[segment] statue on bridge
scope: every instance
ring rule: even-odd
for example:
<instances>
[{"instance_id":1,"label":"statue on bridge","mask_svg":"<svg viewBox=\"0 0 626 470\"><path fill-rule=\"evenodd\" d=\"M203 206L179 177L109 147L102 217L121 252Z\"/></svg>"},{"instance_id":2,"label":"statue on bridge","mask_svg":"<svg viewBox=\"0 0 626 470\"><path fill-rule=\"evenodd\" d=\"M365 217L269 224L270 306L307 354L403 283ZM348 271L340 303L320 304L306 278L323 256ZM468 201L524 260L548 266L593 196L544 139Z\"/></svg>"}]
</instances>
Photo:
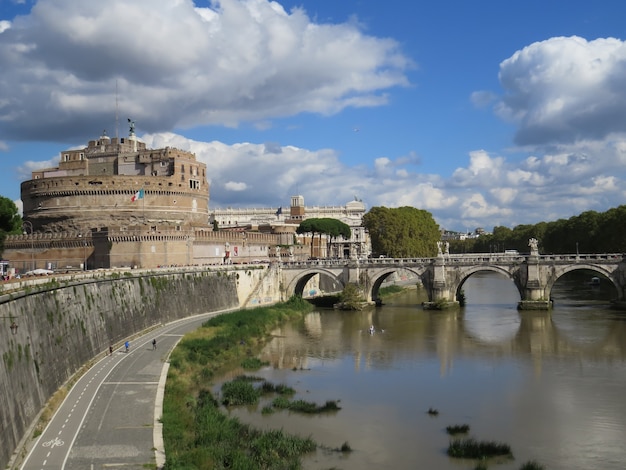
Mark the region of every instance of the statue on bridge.
<instances>
[{"instance_id":1,"label":"statue on bridge","mask_svg":"<svg viewBox=\"0 0 626 470\"><path fill-rule=\"evenodd\" d=\"M437 241L438 257L441 257L445 255L448 256L449 254L449 247L450 245L448 241L442 242L444 241Z\"/></svg>"},{"instance_id":2,"label":"statue on bridge","mask_svg":"<svg viewBox=\"0 0 626 470\"><path fill-rule=\"evenodd\" d=\"M538 240L535 238L530 238L528 242L528 246L530 247L530 254L535 256L539 255L538 246Z\"/></svg>"}]
</instances>

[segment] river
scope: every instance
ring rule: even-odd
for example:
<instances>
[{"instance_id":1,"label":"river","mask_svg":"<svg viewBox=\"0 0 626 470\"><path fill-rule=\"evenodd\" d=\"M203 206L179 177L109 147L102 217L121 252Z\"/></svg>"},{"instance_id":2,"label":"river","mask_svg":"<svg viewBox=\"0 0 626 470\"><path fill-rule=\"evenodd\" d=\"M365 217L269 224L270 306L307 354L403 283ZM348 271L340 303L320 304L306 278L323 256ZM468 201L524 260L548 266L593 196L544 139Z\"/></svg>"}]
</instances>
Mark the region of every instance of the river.
<instances>
[{"instance_id":1,"label":"river","mask_svg":"<svg viewBox=\"0 0 626 470\"><path fill-rule=\"evenodd\" d=\"M446 451L450 438L444 429L449 425L469 424L468 438L509 443L515 459L498 462L497 469L516 469L531 459L550 469L624 469L626 465L626 313L608 309L613 287L604 279L599 286L589 285L589 272L559 280L553 291L554 307L551 312L517 312L519 295L512 282L494 273L476 273L463 285L468 304L458 311L423 311L421 292L414 290L392 297L381 307L358 312L321 311L308 314L303 324L282 327L261 355L272 364L253 374L275 383L286 383L298 391L294 398L321 403L338 399L341 410L330 414L304 415L282 411L267 415L260 414L265 401L255 407L230 409L230 414L261 429L276 428L312 438L327 448L338 448L346 441L353 451L345 454L321 449L304 461L304 469L472 469L476 463L447 457ZM375 334L368 333L369 325L375 325ZM438 411L437 415L427 413L430 408Z\"/></svg>"}]
</instances>

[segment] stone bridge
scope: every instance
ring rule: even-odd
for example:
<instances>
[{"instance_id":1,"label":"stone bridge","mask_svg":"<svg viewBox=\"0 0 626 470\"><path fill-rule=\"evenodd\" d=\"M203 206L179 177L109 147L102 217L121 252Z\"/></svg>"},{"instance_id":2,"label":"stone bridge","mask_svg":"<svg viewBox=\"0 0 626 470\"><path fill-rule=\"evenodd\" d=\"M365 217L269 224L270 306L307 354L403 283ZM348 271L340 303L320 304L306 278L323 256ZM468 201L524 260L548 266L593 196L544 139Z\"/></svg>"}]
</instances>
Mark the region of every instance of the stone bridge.
<instances>
[{"instance_id":1,"label":"stone bridge","mask_svg":"<svg viewBox=\"0 0 626 470\"><path fill-rule=\"evenodd\" d=\"M305 285L315 275L327 276L344 286L349 283L358 284L363 290L368 302L378 301L378 291L383 281L393 273L404 270L418 278L428 293L429 301L434 304L441 303L447 304L457 302L458 295L465 281L473 274L480 271L490 271L499 273L512 280L520 293L519 309L550 309L551 288L562 275L575 270L591 270L609 280L616 289L616 305L624 306L626 298L626 260L624 254L584 254L562 255L518 255L486 253L485 254L443 255L433 258L346 260L312 260L304 262L288 262L280 264L281 278L281 289L288 296L302 293Z\"/></svg>"}]
</instances>

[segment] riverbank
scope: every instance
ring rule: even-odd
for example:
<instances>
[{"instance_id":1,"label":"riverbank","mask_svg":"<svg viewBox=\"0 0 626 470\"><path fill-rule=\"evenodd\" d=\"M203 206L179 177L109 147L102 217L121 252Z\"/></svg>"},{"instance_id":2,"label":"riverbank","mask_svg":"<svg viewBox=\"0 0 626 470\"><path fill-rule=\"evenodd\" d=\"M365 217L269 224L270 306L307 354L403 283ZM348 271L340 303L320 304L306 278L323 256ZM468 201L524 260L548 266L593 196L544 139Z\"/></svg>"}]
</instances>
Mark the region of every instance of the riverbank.
<instances>
[{"instance_id":1,"label":"riverbank","mask_svg":"<svg viewBox=\"0 0 626 470\"><path fill-rule=\"evenodd\" d=\"M314 308L308 303L299 298L292 298L288 302L272 306L236 312L213 318L196 331L185 336L172 353L165 392L162 419L166 458L165 470L232 468L268 468L268 462L274 468L300 468L300 457L306 453L315 450L316 446L312 440L286 434L281 431L259 431L225 415L221 410L218 402L211 392L211 381L214 376L240 365L242 361L254 356L267 340L271 331L277 326L285 322L299 319Z\"/></svg>"}]
</instances>

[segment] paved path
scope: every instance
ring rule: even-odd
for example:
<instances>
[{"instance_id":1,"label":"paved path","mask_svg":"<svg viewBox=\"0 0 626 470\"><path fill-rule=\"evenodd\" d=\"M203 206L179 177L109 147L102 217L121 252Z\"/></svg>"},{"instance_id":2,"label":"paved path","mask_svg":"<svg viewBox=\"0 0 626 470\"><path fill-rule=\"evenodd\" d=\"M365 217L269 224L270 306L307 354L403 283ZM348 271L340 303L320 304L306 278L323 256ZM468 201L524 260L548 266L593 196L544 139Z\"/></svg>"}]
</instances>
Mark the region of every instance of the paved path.
<instances>
[{"instance_id":1,"label":"paved path","mask_svg":"<svg viewBox=\"0 0 626 470\"><path fill-rule=\"evenodd\" d=\"M164 463L164 456L160 422L163 393L168 365L167 360L171 351L184 334L197 328L208 318L225 312L214 312L178 321L158 328L143 336L132 340L128 354L122 349L114 350L113 354L98 361L76 382L42 434L32 446L20 470L91 470L107 468L122 468L126 470L146 470L148 464L156 464L159 469ZM156 337L157 349L153 350L152 341Z\"/></svg>"}]
</instances>

